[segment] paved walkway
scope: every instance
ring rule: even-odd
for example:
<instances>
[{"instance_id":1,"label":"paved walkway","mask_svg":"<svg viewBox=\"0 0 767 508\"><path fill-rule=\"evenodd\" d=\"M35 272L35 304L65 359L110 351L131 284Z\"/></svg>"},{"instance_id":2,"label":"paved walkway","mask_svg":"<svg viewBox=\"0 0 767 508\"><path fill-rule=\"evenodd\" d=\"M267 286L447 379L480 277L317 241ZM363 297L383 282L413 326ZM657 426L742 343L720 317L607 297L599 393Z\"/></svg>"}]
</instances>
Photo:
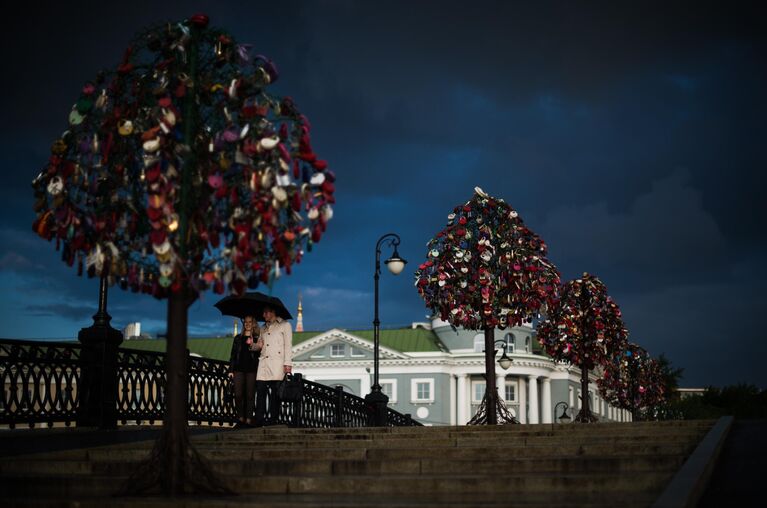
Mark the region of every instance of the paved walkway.
<instances>
[{"instance_id":1,"label":"paved walkway","mask_svg":"<svg viewBox=\"0 0 767 508\"><path fill-rule=\"evenodd\" d=\"M736 420L728 436L721 454L719 463L713 473L709 487L697 508L710 508L728 506L741 508L748 507L762 507L767 506L765 499L765 471L767 471L767 420Z\"/></svg>"}]
</instances>

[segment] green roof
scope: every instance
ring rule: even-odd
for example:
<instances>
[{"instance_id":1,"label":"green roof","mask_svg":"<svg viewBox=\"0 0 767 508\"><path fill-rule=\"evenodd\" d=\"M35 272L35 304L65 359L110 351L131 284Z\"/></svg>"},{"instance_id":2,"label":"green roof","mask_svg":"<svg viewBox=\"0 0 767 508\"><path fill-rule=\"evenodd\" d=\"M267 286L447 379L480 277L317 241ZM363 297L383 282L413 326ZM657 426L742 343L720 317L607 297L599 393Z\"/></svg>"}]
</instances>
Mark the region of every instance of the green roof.
<instances>
[{"instance_id":1,"label":"green roof","mask_svg":"<svg viewBox=\"0 0 767 508\"><path fill-rule=\"evenodd\" d=\"M401 329L380 330L380 344L387 348L402 352L421 352L440 351L439 342L436 336L431 330L405 328ZM197 354L205 358L224 360L228 360L231 351L232 337L222 337L218 338L188 338L187 346L191 353ZM166 339L134 339L125 341L121 344L123 348L164 352L166 348ZM325 332L309 331L307 332L293 332L293 346L299 344ZM373 330L349 330L348 333L373 342Z\"/></svg>"},{"instance_id":2,"label":"green roof","mask_svg":"<svg viewBox=\"0 0 767 508\"><path fill-rule=\"evenodd\" d=\"M187 346L191 353L197 354L205 358L229 361L232 342L232 337L221 337L219 338L191 338L187 340ZM124 341L120 346L124 348L152 351L166 352L166 339L134 339Z\"/></svg>"},{"instance_id":3,"label":"green roof","mask_svg":"<svg viewBox=\"0 0 767 508\"><path fill-rule=\"evenodd\" d=\"M402 352L438 352L442 349L438 346L439 341L436 335L433 331L420 328L404 328L398 329L380 330L379 335L381 345L390 349ZM348 333L373 342L373 330L349 330Z\"/></svg>"}]
</instances>

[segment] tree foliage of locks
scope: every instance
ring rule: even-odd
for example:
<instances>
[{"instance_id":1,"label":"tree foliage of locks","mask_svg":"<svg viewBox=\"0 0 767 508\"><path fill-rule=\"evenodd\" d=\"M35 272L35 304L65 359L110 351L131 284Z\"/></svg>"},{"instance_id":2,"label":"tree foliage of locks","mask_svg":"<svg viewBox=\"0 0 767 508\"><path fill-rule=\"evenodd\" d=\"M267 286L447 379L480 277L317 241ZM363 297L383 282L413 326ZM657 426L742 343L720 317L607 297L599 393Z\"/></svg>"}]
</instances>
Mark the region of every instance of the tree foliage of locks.
<instances>
[{"instance_id":1,"label":"tree foliage of locks","mask_svg":"<svg viewBox=\"0 0 767 508\"><path fill-rule=\"evenodd\" d=\"M548 317L537 326L537 338L547 354L560 361L566 361L590 370L609 361L617 353L624 351L627 343L628 332L624 325L619 307L607 293L607 289L600 279L585 272L582 277L568 282L562 285L558 300L549 308Z\"/></svg>"},{"instance_id":2,"label":"tree foliage of locks","mask_svg":"<svg viewBox=\"0 0 767 508\"><path fill-rule=\"evenodd\" d=\"M456 207L448 216L447 227L438 233L428 244L427 260L415 271L415 284L427 307L444 321L469 329L501 328L518 325L536 316L554 301L560 279L559 270L546 258L547 248L542 239L525 226L517 211L501 199L493 198L477 187L473 197L464 204Z\"/></svg>"},{"instance_id":3,"label":"tree foliage of locks","mask_svg":"<svg viewBox=\"0 0 767 508\"><path fill-rule=\"evenodd\" d=\"M90 276L107 275L123 287L163 297L186 282L196 293L212 287L218 293L240 293L290 270L322 235L332 214L335 176L311 149L310 124L290 98L280 98L266 91L279 77L275 65L263 55L252 55L248 45L239 44L228 32L208 27L207 16L194 16L188 20L153 27L136 36L116 70L103 72L84 86L69 115L69 127L53 144L50 158L33 184L37 217L32 228L43 238L55 241L65 262Z\"/></svg>"},{"instance_id":4,"label":"tree foliage of locks","mask_svg":"<svg viewBox=\"0 0 767 508\"><path fill-rule=\"evenodd\" d=\"M653 359L645 349L635 343L628 343L625 350L614 355L610 361L605 364L603 376L597 380L597 386L602 397L612 405L631 411L656 406L662 403L665 399L661 367L657 361Z\"/></svg>"}]
</instances>

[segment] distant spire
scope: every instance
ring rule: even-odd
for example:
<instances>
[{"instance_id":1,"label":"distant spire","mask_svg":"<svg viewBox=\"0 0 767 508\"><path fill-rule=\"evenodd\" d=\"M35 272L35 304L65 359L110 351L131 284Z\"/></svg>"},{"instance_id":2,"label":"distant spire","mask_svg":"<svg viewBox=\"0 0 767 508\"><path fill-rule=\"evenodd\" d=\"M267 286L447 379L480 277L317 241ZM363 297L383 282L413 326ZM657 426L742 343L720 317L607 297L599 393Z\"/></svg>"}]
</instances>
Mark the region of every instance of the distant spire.
<instances>
[{"instance_id":1,"label":"distant spire","mask_svg":"<svg viewBox=\"0 0 767 508\"><path fill-rule=\"evenodd\" d=\"M234 319L234 323L233 336L236 336L238 333L238 320L236 319Z\"/></svg>"},{"instance_id":2,"label":"distant spire","mask_svg":"<svg viewBox=\"0 0 767 508\"><path fill-rule=\"evenodd\" d=\"M301 295L299 292L298 297L298 304L297 319L295 331L298 332L303 332L303 323L302 300Z\"/></svg>"}]
</instances>

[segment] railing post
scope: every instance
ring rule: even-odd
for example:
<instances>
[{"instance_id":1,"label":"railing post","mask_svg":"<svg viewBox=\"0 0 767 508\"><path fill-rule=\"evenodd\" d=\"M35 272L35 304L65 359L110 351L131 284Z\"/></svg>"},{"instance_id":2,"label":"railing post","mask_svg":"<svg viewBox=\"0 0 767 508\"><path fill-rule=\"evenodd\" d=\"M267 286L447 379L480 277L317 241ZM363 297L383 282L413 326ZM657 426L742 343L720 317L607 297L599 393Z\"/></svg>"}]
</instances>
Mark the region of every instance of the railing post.
<instances>
[{"instance_id":1,"label":"railing post","mask_svg":"<svg viewBox=\"0 0 767 508\"><path fill-rule=\"evenodd\" d=\"M117 366L118 348L123 340L122 333L110 326L111 316L106 312L107 290L106 277L102 277L100 282L99 309L93 317L95 323L90 327L81 329L78 335L78 340L83 346L81 353L80 380L78 388L79 405L77 413L77 426L105 428L109 429L116 428L118 417L117 399L118 383Z\"/></svg>"},{"instance_id":2,"label":"railing post","mask_svg":"<svg viewBox=\"0 0 767 508\"><path fill-rule=\"evenodd\" d=\"M343 427L343 388L340 386L336 386L335 389L336 400L335 409L335 427Z\"/></svg>"}]
</instances>

